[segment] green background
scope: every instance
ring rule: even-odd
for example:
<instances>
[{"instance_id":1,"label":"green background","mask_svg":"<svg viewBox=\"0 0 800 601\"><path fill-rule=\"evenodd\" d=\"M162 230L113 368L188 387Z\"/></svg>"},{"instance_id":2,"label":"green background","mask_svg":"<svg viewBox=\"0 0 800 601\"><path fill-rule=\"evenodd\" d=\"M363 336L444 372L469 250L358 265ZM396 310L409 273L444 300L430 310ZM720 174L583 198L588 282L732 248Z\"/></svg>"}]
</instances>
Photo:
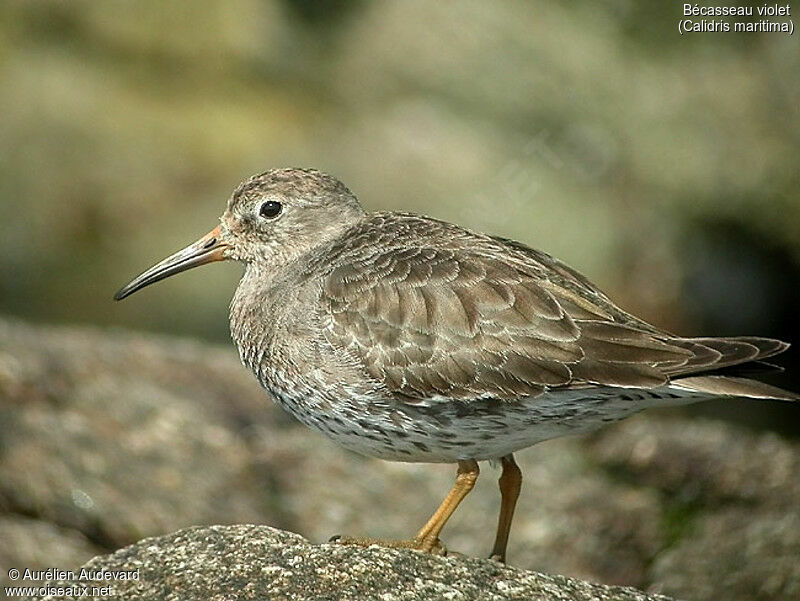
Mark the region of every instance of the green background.
<instances>
[{"instance_id":1,"label":"green background","mask_svg":"<svg viewBox=\"0 0 800 601\"><path fill-rule=\"evenodd\" d=\"M678 334L763 334L800 342L796 310L800 294L800 55L796 34L678 34L681 2L497 2L198 0L192 2L54 1L5 0L0 7L0 312L42 322L92 323L226 340L227 307L241 267L217 264L165 281L120 304L110 301L115 290L140 271L213 227L234 185L251 174L278 166L316 167L337 175L357 194L368 209L415 211L516 239L556 255L585 273L629 310Z\"/></svg>"}]
</instances>

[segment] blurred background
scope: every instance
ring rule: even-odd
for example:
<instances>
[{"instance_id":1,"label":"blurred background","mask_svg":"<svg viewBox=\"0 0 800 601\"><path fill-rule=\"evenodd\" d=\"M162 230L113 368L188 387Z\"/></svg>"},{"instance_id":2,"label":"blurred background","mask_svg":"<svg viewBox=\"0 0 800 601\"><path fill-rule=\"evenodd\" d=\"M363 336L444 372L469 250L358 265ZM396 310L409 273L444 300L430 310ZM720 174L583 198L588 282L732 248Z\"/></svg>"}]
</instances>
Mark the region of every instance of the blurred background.
<instances>
[{"instance_id":1,"label":"blurred background","mask_svg":"<svg viewBox=\"0 0 800 601\"><path fill-rule=\"evenodd\" d=\"M227 305L241 269L236 265L217 265L169 280L120 305L110 301L112 293L133 275L213 227L233 186L249 175L276 166L314 166L342 178L368 209L419 212L518 240L554 254L588 275L627 309L681 334L760 334L800 342L797 308L800 297L800 57L796 38L785 35L676 34L679 6L673 2L517 3L459 2L459 8L422 1L199 0L194 2L10 1L0 9L0 312L34 321L113 325L227 341ZM724 413L790 431L797 414L777 404L754 403ZM786 373L776 383L796 385ZM779 360L792 365L797 354Z\"/></svg>"},{"instance_id":2,"label":"blurred background","mask_svg":"<svg viewBox=\"0 0 800 601\"><path fill-rule=\"evenodd\" d=\"M112 294L136 274L214 227L231 191L242 179L275 166L317 167L341 178L369 210L411 210L518 240L553 254L583 272L628 310L683 335L765 335L796 344L776 361L789 369L764 377L774 384L800 391L800 55L797 34L677 34L682 3L609 0L586 2L219 0L168 2L161 0L4 0L0 5L0 543L0 583L10 567L75 567L94 555L193 524L262 523L293 530L319 542L338 532L398 538L422 522L452 483L452 466L401 465L355 457L291 420L271 403L239 362L229 338L227 310L242 267L223 263L188 272L114 304ZM800 589L800 409L787 403L724 401L667 412L652 411L587 437L549 442L519 454L526 479L509 552L514 565L697 599L796 600ZM478 555L489 545L497 508L496 474L483 478L445 531L449 547Z\"/></svg>"}]
</instances>

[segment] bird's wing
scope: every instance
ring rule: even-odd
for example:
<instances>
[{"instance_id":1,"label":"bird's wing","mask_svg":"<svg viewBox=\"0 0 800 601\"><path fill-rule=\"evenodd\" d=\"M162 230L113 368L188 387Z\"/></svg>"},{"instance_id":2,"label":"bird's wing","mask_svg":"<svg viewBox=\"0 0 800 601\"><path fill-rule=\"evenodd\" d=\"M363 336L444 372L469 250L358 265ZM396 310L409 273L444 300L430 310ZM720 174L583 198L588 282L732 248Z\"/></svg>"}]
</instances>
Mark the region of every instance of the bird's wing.
<instances>
[{"instance_id":1,"label":"bird's wing","mask_svg":"<svg viewBox=\"0 0 800 601\"><path fill-rule=\"evenodd\" d=\"M409 401L440 398L490 398L509 399L534 396L547 388L594 384L650 388L666 384L669 375L692 361L696 351L660 338L650 325L624 322L625 314L617 309L586 280L569 269L561 274L556 267L523 252L497 239L480 237L475 247L424 245L408 248L390 248L374 253L353 253L333 266L322 282L321 293L331 315L326 335L329 342L355 357L370 375L394 394ZM486 252L493 245L506 252Z\"/></svg>"}]
</instances>

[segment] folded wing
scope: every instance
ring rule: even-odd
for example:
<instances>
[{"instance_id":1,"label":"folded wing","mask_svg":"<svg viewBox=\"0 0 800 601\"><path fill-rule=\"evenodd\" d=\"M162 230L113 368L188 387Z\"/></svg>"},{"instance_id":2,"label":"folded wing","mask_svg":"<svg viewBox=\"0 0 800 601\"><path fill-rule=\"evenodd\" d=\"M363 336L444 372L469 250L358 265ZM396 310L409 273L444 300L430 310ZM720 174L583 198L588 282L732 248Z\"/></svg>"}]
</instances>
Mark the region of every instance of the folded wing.
<instances>
[{"instance_id":1,"label":"folded wing","mask_svg":"<svg viewBox=\"0 0 800 601\"><path fill-rule=\"evenodd\" d=\"M659 330L621 311L579 274L550 257L524 246L482 236L476 240L475 251L429 245L367 254L342 253L323 283L321 292L333 316L326 334L329 342L350 352L370 375L398 397L410 402L442 398L470 399L485 398L511 399L535 396L547 389L595 384L623 387L648 388L663 386L672 378L768 357L786 349L786 343L764 338L679 338ZM687 389L723 390L719 383L697 380L685 380ZM742 384L731 388L746 393Z\"/></svg>"}]
</instances>

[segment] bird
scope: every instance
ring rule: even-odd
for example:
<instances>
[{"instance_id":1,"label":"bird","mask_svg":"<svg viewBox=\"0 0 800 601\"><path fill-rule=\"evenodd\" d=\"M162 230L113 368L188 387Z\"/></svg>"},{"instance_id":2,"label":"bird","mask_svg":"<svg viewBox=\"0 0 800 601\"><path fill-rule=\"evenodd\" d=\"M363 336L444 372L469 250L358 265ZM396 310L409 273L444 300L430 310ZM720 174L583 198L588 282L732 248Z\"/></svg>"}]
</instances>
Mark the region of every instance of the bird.
<instances>
[{"instance_id":1,"label":"bird","mask_svg":"<svg viewBox=\"0 0 800 601\"><path fill-rule=\"evenodd\" d=\"M229 260L244 263L243 274L230 304L230 330L241 359L274 400L296 419L355 453L391 461L457 464L455 483L437 510L412 539L393 540L343 536L333 538L341 544L382 545L442 554L447 552L439 536L450 517L475 484L483 461L500 464L500 509L491 557L505 563L510 529L523 478L513 454L544 440L593 431L648 408L685 404L725 397L798 400L798 394L726 372L724 368L760 361L787 350L788 343L764 337L684 337L669 333L623 310L582 274L550 255L513 240L473 231L441 220L402 212L366 212L354 194L336 178L314 169L280 168L254 175L236 187L217 226L206 235L143 272L115 294L116 301L176 273L211 262Z\"/></svg>"}]
</instances>

